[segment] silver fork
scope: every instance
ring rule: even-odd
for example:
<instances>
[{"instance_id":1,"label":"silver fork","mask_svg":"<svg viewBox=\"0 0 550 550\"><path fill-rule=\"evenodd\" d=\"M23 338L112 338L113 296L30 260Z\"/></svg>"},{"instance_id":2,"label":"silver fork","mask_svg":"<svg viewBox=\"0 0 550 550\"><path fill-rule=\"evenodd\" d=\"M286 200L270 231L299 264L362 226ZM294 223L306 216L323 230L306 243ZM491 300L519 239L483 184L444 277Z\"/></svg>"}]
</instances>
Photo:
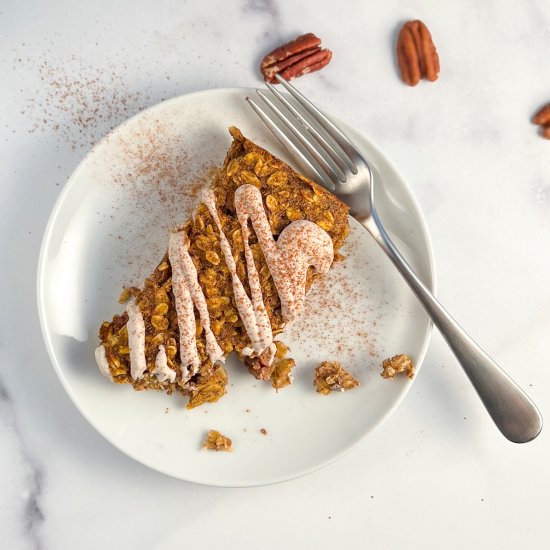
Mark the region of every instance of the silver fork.
<instances>
[{"instance_id":1,"label":"silver fork","mask_svg":"<svg viewBox=\"0 0 550 550\"><path fill-rule=\"evenodd\" d=\"M364 226L392 261L422 304L430 317L445 339L469 378L490 415L502 434L512 442L521 443L533 440L542 430L542 416L534 404L520 388L475 342L449 314L415 273L398 250L383 227L375 208L373 174L368 163L342 131L294 87L277 74L277 79L294 100L291 101L270 84L266 84L272 95L257 89L262 104L247 97L249 103L262 120L287 149L293 154L311 171L314 178L329 189L350 207L350 214Z\"/></svg>"}]
</instances>

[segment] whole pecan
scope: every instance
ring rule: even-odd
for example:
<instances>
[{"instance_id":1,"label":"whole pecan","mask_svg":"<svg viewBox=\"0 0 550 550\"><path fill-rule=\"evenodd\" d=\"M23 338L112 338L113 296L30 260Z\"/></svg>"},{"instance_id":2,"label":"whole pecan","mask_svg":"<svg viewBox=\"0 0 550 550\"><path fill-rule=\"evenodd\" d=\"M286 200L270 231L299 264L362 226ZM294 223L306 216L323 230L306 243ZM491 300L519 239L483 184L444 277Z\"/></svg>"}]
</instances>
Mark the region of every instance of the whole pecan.
<instances>
[{"instance_id":1,"label":"whole pecan","mask_svg":"<svg viewBox=\"0 0 550 550\"><path fill-rule=\"evenodd\" d=\"M402 78L404 82L410 86L416 86L422 77L432 82L437 80L440 68L439 61L439 57L430 33L423 21L415 20L404 24L399 33L397 41L397 58Z\"/></svg>"},{"instance_id":2,"label":"whole pecan","mask_svg":"<svg viewBox=\"0 0 550 550\"><path fill-rule=\"evenodd\" d=\"M278 83L274 75L279 74L287 80L290 80L311 72L319 70L328 64L332 57L332 52L327 49L322 49L320 45L321 41L318 37L311 33L307 33L275 49L264 57L260 65L260 69L266 81L272 83Z\"/></svg>"},{"instance_id":3,"label":"whole pecan","mask_svg":"<svg viewBox=\"0 0 550 550\"><path fill-rule=\"evenodd\" d=\"M540 127L540 135L546 139L550 139L550 103L545 105L540 109L537 112L533 117L532 122Z\"/></svg>"}]
</instances>

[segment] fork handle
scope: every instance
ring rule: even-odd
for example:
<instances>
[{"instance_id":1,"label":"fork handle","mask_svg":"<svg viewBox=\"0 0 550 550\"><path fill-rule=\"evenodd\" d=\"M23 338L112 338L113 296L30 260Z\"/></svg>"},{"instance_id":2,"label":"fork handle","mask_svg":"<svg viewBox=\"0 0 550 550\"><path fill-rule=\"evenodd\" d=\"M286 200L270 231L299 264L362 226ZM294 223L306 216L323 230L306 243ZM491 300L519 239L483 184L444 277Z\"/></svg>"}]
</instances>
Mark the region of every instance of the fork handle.
<instances>
[{"instance_id":1,"label":"fork handle","mask_svg":"<svg viewBox=\"0 0 550 550\"><path fill-rule=\"evenodd\" d=\"M415 273L398 250L384 229L374 210L367 220L359 220L374 238L397 268L422 304L433 322L443 336L466 373L494 422L506 438L515 443L524 443L533 440L542 430L542 417L536 406L522 390L476 343L449 314Z\"/></svg>"}]
</instances>

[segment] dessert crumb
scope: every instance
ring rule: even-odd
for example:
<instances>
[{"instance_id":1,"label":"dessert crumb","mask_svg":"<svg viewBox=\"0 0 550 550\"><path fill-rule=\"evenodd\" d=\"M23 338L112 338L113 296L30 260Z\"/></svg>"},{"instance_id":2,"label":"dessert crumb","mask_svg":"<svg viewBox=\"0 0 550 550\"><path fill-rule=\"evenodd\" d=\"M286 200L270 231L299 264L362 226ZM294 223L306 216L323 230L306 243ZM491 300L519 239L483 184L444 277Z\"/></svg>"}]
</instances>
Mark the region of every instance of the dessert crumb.
<instances>
[{"instance_id":1,"label":"dessert crumb","mask_svg":"<svg viewBox=\"0 0 550 550\"><path fill-rule=\"evenodd\" d=\"M315 372L314 384L317 392L323 395L327 395L336 391L346 391L358 386L359 384L358 380L343 368L339 362L322 362L316 367Z\"/></svg>"},{"instance_id":2,"label":"dessert crumb","mask_svg":"<svg viewBox=\"0 0 550 550\"><path fill-rule=\"evenodd\" d=\"M415 369L412 360L405 354L399 354L384 360L382 364L382 371L381 376L385 379L393 379L396 374L404 372L409 379L413 379L415 374Z\"/></svg>"},{"instance_id":3,"label":"dessert crumb","mask_svg":"<svg viewBox=\"0 0 550 550\"><path fill-rule=\"evenodd\" d=\"M271 376L271 382L272 386L277 392L281 389L291 384L293 380L293 376L291 370L296 366L295 360L290 358L281 358L276 360L276 365Z\"/></svg>"},{"instance_id":4,"label":"dessert crumb","mask_svg":"<svg viewBox=\"0 0 550 550\"><path fill-rule=\"evenodd\" d=\"M228 436L222 435L219 431L215 430L209 430L206 438L203 444L203 448L208 450L219 451L233 451L232 441Z\"/></svg>"}]
</instances>

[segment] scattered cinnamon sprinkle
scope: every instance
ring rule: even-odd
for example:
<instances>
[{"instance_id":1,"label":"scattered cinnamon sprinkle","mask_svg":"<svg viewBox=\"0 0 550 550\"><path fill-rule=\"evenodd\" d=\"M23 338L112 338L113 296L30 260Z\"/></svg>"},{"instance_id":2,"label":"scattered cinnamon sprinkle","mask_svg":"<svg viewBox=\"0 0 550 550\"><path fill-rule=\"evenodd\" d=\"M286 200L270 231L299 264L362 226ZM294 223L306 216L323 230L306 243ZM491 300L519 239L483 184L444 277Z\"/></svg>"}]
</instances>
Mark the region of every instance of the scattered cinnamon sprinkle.
<instances>
[{"instance_id":1,"label":"scattered cinnamon sprinkle","mask_svg":"<svg viewBox=\"0 0 550 550\"><path fill-rule=\"evenodd\" d=\"M98 185L104 185L117 194L110 211L98 212L98 225L107 223L116 229L106 237L112 238L110 260L105 267L106 272L115 272L114 261L127 268L127 279L114 278L113 283L119 287L130 282L140 284L167 242L168 231L175 225L184 222L192 212L201 188L211 180L213 169L209 162L219 165L223 158L205 159L188 143L182 129L145 115L129 123L125 134L108 133L137 113L171 95L169 91L140 85L136 90L127 78L128 67L124 61L103 61L100 67L91 65L87 59L74 55L62 58L48 51L48 45L33 55L26 44L22 44L24 55L14 50L14 71L20 71L22 77L36 77L34 86L20 89L21 115L28 120L28 130L39 143L43 139L54 142L58 149L89 150L104 137L109 142L103 157L110 166L110 174L98 173Z\"/></svg>"},{"instance_id":2,"label":"scattered cinnamon sprinkle","mask_svg":"<svg viewBox=\"0 0 550 550\"><path fill-rule=\"evenodd\" d=\"M73 149L88 149L111 130L128 118L151 104L152 99L148 91L132 90L123 77L120 65L113 65L111 69L90 66L82 59L74 55L63 61L56 60L53 56L36 60L29 56L16 58L17 65L36 68L45 93L37 93L29 94L26 100L26 106L21 113L31 121L29 133L56 133Z\"/></svg>"},{"instance_id":3,"label":"scattered cinnamon sprinkle","mask_svg":"<svg viewBox=\"0 0 550 550\"><path fill-rule=\"evenodd\" d=\"M268 432L265 428L261 428L260 431L263 435L267 435L268 433Z\"/></svg>"},{"instance_id":4,"label":"scattered cinnamon sprinkle","mask_svg":"<svg viewBox=\"0 0 550 550\"><path fill-rule=\"evenodd\" d=\"M116 246L119 263L126 266L127 279L115 282L119 284L140 284L144 276L154 268L154 262L167 250L169 231L190 217L199 200L201 190L212 181L216 168L200 155L183 131L170 122L146 113L130 123L123 133L116 132L108 137L107 161L109 168L104 181L97 183L110 186L110 191L118 197L111 205L112 219L120 221L120 243Z\"/></svg>"},{"instance_id":5,"label":"scattered cinnamon sprinkle","mask_svg":"<svg viewBox=\"0 0 550 550\"><path fill-rule=\"evenodd\" d=\"M365 291L354 284L354 275L360 270L359 266L354 266L354 255L351 249L352 245L344 244L344 252L348 256L345 261L336 263L326 276L317 279L308 294L301 316L289 330L294 335L299 335L300 346L308 358L321 359L318 354L321 341L323 357L339 357L342 362L349 364L364 362L365 355L373 359L373 364L377 362L384 350L379 349L378 338L378 323L382 318L382 313L372 301ZM359 258L363 262L367 261L363 258Z\"/></svg>"}]
</instances>

